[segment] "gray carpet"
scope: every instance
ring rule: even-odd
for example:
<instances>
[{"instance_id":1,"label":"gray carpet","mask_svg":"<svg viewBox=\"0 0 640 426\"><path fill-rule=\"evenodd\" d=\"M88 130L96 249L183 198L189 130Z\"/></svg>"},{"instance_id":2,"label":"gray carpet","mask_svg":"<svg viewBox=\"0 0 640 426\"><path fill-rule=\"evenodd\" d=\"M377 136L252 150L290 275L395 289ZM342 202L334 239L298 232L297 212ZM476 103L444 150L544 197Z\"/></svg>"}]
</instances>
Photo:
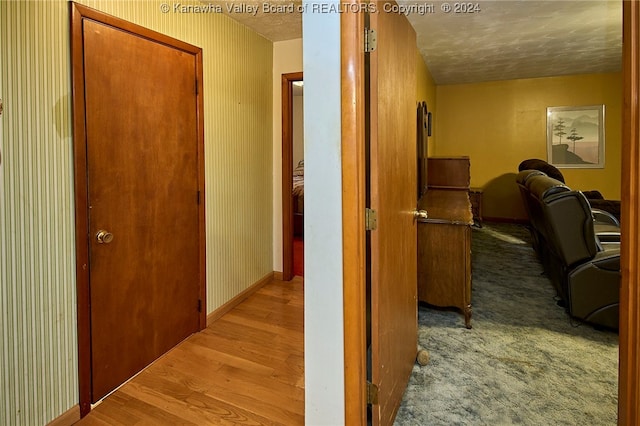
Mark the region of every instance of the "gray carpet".
<instances>
[{"instance_id":1,"label":"gray carpet","mask_svg":"<svg viewBox=\"0 0 640 426\"><path fill-rule=\"evenodd\" d=\"M562 308L556 305L552 285L544 275L531 246L527 227L515 224L485 224L483 228L474 228L472 240L473 305L472 330L465 329L462 315L454 312L419 307L419 344L430 352L430 362L425 366L415 365L395 421L397 425L617 425L618 333L598 330L571 320Z\"/></svg>"}]
</instances>

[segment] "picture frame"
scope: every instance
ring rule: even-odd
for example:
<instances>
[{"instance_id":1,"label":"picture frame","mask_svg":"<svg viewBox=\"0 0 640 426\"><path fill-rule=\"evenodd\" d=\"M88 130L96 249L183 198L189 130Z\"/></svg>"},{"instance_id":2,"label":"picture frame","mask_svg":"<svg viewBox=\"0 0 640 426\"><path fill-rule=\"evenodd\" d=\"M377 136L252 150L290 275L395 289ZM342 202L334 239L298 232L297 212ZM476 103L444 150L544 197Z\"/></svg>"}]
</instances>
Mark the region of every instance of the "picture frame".
<instances>
[{"instance_id":1,"label":"picture frame","mask_svg":"<svg viewBox=\"0 0 640 426\"><path fill-rule=\"evenodd\" d=\"M604 126L605 105L547 107L547 162L559 168L604 168L605 162L605 131Z\"/></svg>"},{"instance_id":2,"label":"picture frame","mask_svg":"<svg viewBox=\"0 0 640 426\"><path fill-rule=\"evenodd\" d=\"M427 167L428 145L428 116L429 114L426 102L424 101L418 102L417 109L417 187L417 194L418 200L427 191Z\"/></svg>"}]
</instances>

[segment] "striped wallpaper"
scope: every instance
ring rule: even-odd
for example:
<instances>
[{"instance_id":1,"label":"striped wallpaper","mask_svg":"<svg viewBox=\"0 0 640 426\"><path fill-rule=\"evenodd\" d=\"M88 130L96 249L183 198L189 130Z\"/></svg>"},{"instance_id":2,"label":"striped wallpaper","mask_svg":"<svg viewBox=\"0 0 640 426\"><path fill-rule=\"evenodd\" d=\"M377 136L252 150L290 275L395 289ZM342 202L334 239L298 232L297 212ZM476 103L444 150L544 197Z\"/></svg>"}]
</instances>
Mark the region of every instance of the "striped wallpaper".
<instances>
[{"instance_id":1,"label":"striped wallpaper","mask_svg":"<svg viewBox=\"0 0 640 426\"><path fill-rule=\"evenodd\" d=\"M44 425L78 403L72 136L68 2L61 0L28 1L0 0L0 97L5 105L0 121L0 425ZM205 117L205 167L207 239L207 311L211 312L273 270L272 199L272 43L221 14L199 14L161 13L161 1L82 1L81 3L203 48Z\"/></svg>"}]
</instances>

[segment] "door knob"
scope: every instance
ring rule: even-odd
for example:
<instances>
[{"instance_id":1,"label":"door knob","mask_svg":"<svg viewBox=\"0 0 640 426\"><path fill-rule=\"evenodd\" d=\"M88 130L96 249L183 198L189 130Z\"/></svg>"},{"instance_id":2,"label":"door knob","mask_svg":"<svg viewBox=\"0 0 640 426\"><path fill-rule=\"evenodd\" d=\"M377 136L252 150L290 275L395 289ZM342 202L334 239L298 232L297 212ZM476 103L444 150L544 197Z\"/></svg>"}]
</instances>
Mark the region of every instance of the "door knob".
<instances>
[{"instance_id":1,"label":"door knob","mask_svg":"<svg viewBox=\"0 0 640 426\"><path fill-rule=\"evenodd\" d=\"M107 231L103 230L99 230L96 235L96 239L99 244L107 244L113 241L114 236L113 235L113 234Z\"/></svg>"},{"instance_id":2,"label":"door knob","mask_svg":"<svg viewBox=\"0 0 640 426\"><path fill-rule=\"evenodd\" d=\"M415 210L413 213L414 222L415 221L419 219L426 219L428 218L428 214L427 211L423 210Z\"/></svg>"}]
</instances>

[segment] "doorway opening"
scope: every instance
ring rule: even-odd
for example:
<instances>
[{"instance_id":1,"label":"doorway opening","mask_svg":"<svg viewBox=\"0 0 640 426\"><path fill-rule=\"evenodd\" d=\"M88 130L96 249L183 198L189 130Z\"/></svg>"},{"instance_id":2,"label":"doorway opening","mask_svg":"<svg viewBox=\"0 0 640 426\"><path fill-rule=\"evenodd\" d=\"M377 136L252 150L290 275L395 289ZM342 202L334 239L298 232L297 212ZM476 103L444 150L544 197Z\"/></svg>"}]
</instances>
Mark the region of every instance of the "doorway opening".
<instances>
[{"instance_id":1,"label":"doorway opening","mask_svg":"<svg viewBox=\"0 0 640 426\"><path fill-rule=\"evenodd\" d=\"M282 191L283 241L283 280L288 281L295 275L303 276L304 272L304 164L303 115L303 72L282 74Z\"/></svg>"}]
</instances>

